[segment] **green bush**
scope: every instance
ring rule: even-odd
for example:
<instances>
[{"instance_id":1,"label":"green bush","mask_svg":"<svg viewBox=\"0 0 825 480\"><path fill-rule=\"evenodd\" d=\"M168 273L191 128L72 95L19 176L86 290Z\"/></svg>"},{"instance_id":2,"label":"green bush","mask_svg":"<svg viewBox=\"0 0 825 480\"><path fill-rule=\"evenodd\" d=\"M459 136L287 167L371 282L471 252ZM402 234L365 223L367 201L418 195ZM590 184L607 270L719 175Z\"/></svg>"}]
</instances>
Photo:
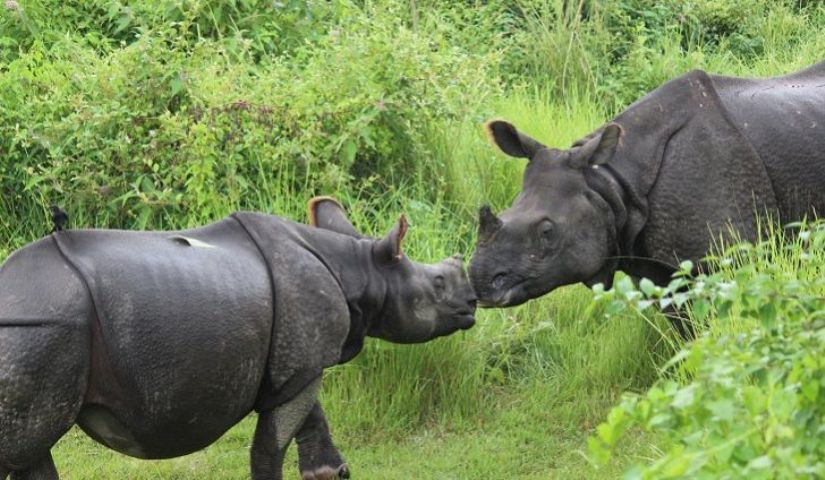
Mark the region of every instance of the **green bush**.
<instances>
[{"instance_id":1,"label":"green bush","mask_svg":"<svg viewBox=\"0 0 825 480\"><path fill-rule=\"evenodd\" d=\"M0 45L4 46L0 59L10 61L39 43L50 45L69 35L100 52L108 52L135 42L147 33L175 23L186 26L177 32L189 44L194 45L205 38L219 43L229 53L250 55L259 61L271 55L287 54L296 48L322 39L329 29L343 18L359 13L355 3L347 0L327 1L286 0L282 1L260 0L166 0L122 1L90 0L79 2L62 2L54 0L27 0L6 3L6 8L0 8Z\"/></svg>"},{"instance_id":2,"label":"green bush","mask_svg":"<svg viewBox=\"0 0 825 480\"><path fill-rule=\"evenodd\" d=\"M648 465L638 465L625 473L626 479L717 478L822 478L825 474L825 327L825 281L820 273L825 257L825 223L802 225L795 236L778 235L756 245L736 245L714 260L718 271L689 278L692 265L685 265L682 273L663 289L643 280L638 291L627 281L605 296L612 299L614 310L668 305L689 306L696 325L707 325L699 339L677 354L665 367L665 376L644 394L627 396L609 415L590 442L591 454L602 463L609 459L610 452L626 438L629 431L639 428L662 433L670 446Z\"/></svg>"},{"instance_id":3,"label":"green bush","mask_svg":"<svg viewBox=\"0 0 825 480\"><path fill-rule=\"evenodd\" d=\"M201 18L196 16L144 33L138 41L104 55L69 36L48 46L36 44L7 66L0 80L0 152L6 160L0 170L0 190L20 203L56 201L95 215L104 211L109 225L157 226L167 218L184 218L187 224L224 214L233 207L249 208L253 193L283 194L300 190L305 197L314 192L368 188L374 184L387 185L428 168L423 126L435 118L455 118L469 113L498 87L488 74L495 57L474 55L455 48L432 49L432 40L417 34L379 8L352 17L297 53L301 61L277 58L254 67L230 54L222 42L204 39L193 44L186 35ZM240 57L256 54L250 49Z\"/></svg>"}]
</instances>

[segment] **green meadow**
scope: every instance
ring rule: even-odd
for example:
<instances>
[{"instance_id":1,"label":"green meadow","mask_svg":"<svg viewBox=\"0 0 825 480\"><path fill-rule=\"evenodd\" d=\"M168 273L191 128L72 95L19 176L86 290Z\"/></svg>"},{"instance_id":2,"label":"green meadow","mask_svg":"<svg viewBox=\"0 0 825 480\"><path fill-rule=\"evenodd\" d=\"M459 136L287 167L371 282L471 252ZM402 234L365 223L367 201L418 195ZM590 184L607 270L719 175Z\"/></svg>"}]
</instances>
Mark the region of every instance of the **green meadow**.
<instances>
[{"instance_id":1,"label":"green meadow","mask_svg":"<svg viewBox=\"0 0 825 480\"><path fill-rule=\"evenodd\" d=\"M70 213L72 228L172 229L198 226L238 210L258 210L306 222L305 204L313 195L335 195L346 208L355 226L368 235L383 235L403 212L411 222L404 253L416 261L434 262L460 251L468 260L474 246L478 207L487 202L500 212L518 194L525 163L499 154L487 141L480 125L489 118L503 117L548 145L564 148L664 81L696 68L732 75L765 76L789 73L822 60L825 49L825 6L818 1L720 0L368 1L175 0L59 2L51 0L16 0L0 5L0 258L49 232L48 204L59 204ZM518 308L479 311L475 328L423 345L400 346L371 339L356 360L325 372L322 400L334 437L356 479L406 478L415 479L799 478L824 478L822 437L825 430L825 384L813 374L825 371L820 302L825 234L814 224L805 236L787 240L780 229L758 249L719 251L719 269L706 292L684 298L688 309L699 303L700 341L687 346L670 329L666 320L638 300L666 294L619 281L622 290L599 295L581 285L566 286ZM245 479L255 415L249 416L208 449L176 460L144 461L113 453L73 428L52 450L62 479ZM781 338L789 373L797 364L790 352L813 352L797 361L813 380L779 375L776 387L804 389L806 420L797 424L769 408L737 411L742 391L759 384L760 377L726 370L728 391L704 381L704 367L739 352L724 341L764 328L768 348ZM700 411L700 399L752 418L746 431L728 428ZM665 423L651 422L650 411L665 414L677 392L692 385L703 395ZM732 280L765 288L722 298ZM285 462L285 478L299 478L294 446ZM800 303L766 307L787 293ZM811 334L776 330L785 320ZM739 453L736 439L762 438Z\"/></svg>"}]
</instances>

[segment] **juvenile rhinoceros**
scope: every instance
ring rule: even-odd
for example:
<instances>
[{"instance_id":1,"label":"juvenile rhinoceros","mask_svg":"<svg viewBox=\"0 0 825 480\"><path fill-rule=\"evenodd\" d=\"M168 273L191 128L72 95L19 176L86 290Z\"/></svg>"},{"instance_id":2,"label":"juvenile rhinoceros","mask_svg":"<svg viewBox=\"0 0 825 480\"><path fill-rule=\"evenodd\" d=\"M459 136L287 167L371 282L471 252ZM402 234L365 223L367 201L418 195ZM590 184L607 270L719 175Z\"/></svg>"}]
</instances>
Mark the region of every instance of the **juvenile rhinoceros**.
<instances>
[{"instance_id":1,"label":"juvenile rhinoceros","mask_svg":"<svg viewBox=\"0 0 825 480\"><path fill-rule=\"evenodd\" d=\"M780 222L797 221L807 214L825 212L825 62L783 78L749 79L718 76L696 70L668 82L641 99L611 121L564 150L547 147L504 121L491 121L485 125L490 138L506 155L528 158L522 189L510 208L497 217L489 207L481 207L478 244L469 268L470 278L482 305L510 307L545 294L557 287L578 282L611 284L616 269L663 284L682 260L697 261L707 254L713 238L731 227L744 239L753 240L758 236L758 216L767 213Z\"/></svg>"},{"instance_id":2,"label":"juvenile rhinoceros","mask_svg":"<svg viewBox=\"0 0 825 480\"><path fill-rule=\"evenodd\" d=\"M226 219L201 228L174 232L139 232L108 230L60 230L13 253L0 269L0 479L58 479L49 449L75 422L94 439L115 450L138 458L157 459L186 455L210 444L254 409L259 415L250 455L253 479L280 479L284 452L293 437L298 441L300 468L305 479L326 479L349 474L330 438L324 415L316 399L323 368L350 360L361 348L366 335L401 343L422 342L473 326L476 301L459 259L453 257L434 265L416 264L402 254L401 244L408 225L403 216L387 236L377 240L359 236L336 201L318 197L309 203L312 222L321 229L258 213L235 213Z\"/></svg>"}]
</instances>

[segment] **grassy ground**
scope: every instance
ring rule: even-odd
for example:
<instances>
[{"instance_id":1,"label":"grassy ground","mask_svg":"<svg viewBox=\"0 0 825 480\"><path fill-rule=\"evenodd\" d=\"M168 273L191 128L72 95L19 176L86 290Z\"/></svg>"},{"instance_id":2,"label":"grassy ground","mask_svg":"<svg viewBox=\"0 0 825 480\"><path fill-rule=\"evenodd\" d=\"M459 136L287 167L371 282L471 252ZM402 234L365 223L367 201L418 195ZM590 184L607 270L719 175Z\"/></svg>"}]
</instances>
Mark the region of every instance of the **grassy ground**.
<instances>
[{"instance_id":1,"label":"grassy ground","mask_svg":"<svg viewBox=\"0 0 825 480\"><path fill-rule=\"evenodd\" d=\"M436 429L421 429L411 434L362 439L339 436L338 444L349 463L354 478L367 479L392 478L437 479L441 480L482 478L499 479L570 479L615 478L628 458L623 458L610 469L595 471L584 458L585 439L590 433L586 425L579 429L564 430L553 426L553 414L529 418L517 409L519 400L511 399L516 404L505 407L490 423L471 430L448 432ZM54 452L58 467L64 479L184 479L205 478L223 480L243 478L248 475L248 451L255 418L249 417L226 434L221 440L204 450L188 456L164 461L146 461L128 458L105 449L93 443L79 430L74 430L60 442ZM634 457L649 450L650 436L639 436L626 447ZM298 478L296 452L292 447L285 464L285 479ZM553 394L544 389L544 395Z\"/></svg>"}]
</instances>

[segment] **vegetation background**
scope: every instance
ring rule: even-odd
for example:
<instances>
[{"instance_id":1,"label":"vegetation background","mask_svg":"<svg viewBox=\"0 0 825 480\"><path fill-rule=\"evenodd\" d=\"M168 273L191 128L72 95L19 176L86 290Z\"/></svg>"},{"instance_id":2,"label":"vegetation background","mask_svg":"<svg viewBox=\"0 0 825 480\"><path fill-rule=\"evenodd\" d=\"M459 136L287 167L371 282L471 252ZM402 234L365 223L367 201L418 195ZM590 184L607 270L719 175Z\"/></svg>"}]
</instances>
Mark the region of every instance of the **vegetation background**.
<instances>
[{"instance_id":1,"label":"vegetation background","mask_svg":"<svg viewBox=\"0 0 825 480\"><path fill-rule=\"evenodd\" d=\"M404 211L412 223L406 252L417 261L434 261L455 252L472 251L477 207L483 202L504 209L518 191L523 163L500 156L486 142L479 126L488 117L504 117L550 145L565 147L662 82L694 68L732 75L764 76L788 73L823 60L825 49L825 5L817 0L494 0L490 1L248 0L180 0L104 1L6 0L0 11L0 259L50 230L47 205L55 202L70 212L72 227L159 229L193 227L245 208L304 220L304 203L315 194L337 195L362 231L379 235ZM466 479L481 478L631 478L824 478L822 447L825 390L821 332L821 256L813 243L797 243L789 255L775 238L751 253L720 257L720 276L701 294L683 298L708 326L699 343L684 348L657 316L644 309L664 293L620 282L615 292L597 296L582 286L570 286L520 308L479 312L477 328L424 346L395 346L373 340L355 361L328 371L322 398L335 436L356 478ZM205 451L170 461L146 462L118 456L72 430L53 450L64 479L244 478L254 418L249 418ZM737 371L748 359L715 361L733 351L724 342L760 331L767 342L791 337L778 364L785 365L769 388L806 398L804 422L790 422L804 406L790 403L785 416L741 392L759 385L759 373ZM762 277L770 288L730 295L731 277L743 284ZM727 390L702 382L701 365L727 365L716 377ZM801 306L766 307L784 295L795 295ZM293 450L286 463L287 478L298 477ZM797 319L798 330L774 331L786 319ZM811 379L787 376L797 364ZM703 399L713 403L716 418L701 408ZM742 418L744 431L722 427ZM814 225L805 239L825 237ZM791 294L775 286L794 284Z\"/></svg>"}]
</instances>

